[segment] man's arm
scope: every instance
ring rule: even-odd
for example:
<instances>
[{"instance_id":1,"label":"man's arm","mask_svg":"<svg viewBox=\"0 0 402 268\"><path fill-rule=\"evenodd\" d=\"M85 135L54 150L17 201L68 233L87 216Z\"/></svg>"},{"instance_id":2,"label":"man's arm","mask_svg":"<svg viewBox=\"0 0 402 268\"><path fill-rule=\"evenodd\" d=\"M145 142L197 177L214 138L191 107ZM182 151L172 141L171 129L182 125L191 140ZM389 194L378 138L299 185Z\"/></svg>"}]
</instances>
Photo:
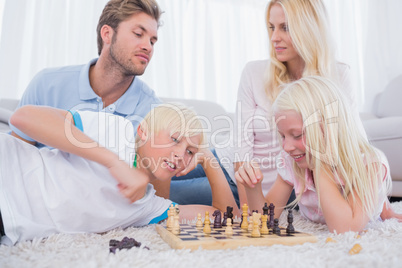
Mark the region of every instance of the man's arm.
<instances>
[{"instance_id":1,"label":"man's arm","mask_svg":"<svg viewBox=\"0 0 402 268\"><path fill-rule=\"evenodd\" d=\"M96 162L108 168L111 174L119 183L119 188L122 194L133 202L144 196L149 178L137 170L130 168L128 164L119 159L118 155L101 146L74 126L74 122L72 114L67 111L49 107L28 105L20 108L14 113L10 119L11 124L36 141L61 150Z\"/></svg>"}]
</instances>

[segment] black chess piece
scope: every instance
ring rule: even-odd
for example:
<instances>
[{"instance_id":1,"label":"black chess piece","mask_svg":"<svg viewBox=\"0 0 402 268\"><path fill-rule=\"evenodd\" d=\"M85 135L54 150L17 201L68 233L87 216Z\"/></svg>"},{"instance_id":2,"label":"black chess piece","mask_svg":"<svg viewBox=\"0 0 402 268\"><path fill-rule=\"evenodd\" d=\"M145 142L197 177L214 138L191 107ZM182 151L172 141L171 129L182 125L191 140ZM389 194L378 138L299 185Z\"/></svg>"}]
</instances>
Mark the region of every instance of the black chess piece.
<instances>
[{"instance_id":1,"label":"black chess piece","mask_svg":"<svg viewBox=\"0 0 402 268\"><path fill-rule=\"evenodd\" d=\"M215 210L213 214L211 215L215 217L214 222L214 228L220 228L222 227L221 218L221 214L220 210Z\"/></svg>"},{"instance_id":2,"label":"black chess piece","mask_svg":"<svg viewBox=\"0 0 402 268\"><path fill-rule=\"evenodd\" d=\"M272 230L273 234L275 234L280 235L281 231L280 232L279 222L278 218L275 218L274 221L273 229Z\"/></svg>"},{"instance_id":3,"label":"black chess piece","mask_svg":"<svg viewBox=\"0 0 402 268\"><path fill-rule=\"evenodd\" d=\"M229 206L227 206L227 212L226 210L227 214L227 218L230 218L233 225L234 222L233 219L233 207Z\"/></svg>"},{"instance_id":4,"label":"black chess piece","mask_svg":"<svg viewBox=\"0 0 402 268\"><path fill-rule=\"evenodd\" d=\"M289 209L288 214L288 225L286 230L287 234L291 234L295 232L294 226L292 225L293 221L293 213L292 209Z\"/></svg>"},{"instance_id":5,"label":"black chess piece","mask_svg":"<svg viewBox=\"0 0 402 268\"><path fill-rule=\"evenodd\" d=\"M263 215L268 215L268 211L269 209L267 205L267 203L265 203L263 209L262 207L263 213Z\"/></svg>"},{"instance_id":6,"label":"black chess piece","mask_svg":"<svg viewBox=\"0 0 402 268\"><path fill-rule=\"evenodd\" d=\"M275 207L273 203L272 202L269 206L269 221L267 222L269 230L270 228L271 230L274 226L274 209Z\"/></svg>"},{"instance_id":7,"label":"black chess piece","mask_svg":"<svg viewBox=\"0 0 402 268\"><path fill-rule=\"evenodd\" d=\"M227 218L227 212L224 212L223 217L222 226L227 226L227 220L228 216Z\"/></svg>"}]
</instances>

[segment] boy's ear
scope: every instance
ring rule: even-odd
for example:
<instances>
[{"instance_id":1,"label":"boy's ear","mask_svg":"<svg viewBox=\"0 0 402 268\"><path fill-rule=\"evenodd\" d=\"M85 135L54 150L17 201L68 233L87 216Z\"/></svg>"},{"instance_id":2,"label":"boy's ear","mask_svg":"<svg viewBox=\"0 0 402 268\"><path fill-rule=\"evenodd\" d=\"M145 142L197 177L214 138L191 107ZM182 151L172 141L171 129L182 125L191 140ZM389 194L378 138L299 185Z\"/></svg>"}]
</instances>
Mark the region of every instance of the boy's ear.
<instances>
[{"instance_id":1,"label":"boy's ear","mask_svg":"<svg viewBox=\"0 0 402 268\"><path fill-rule=\"evenodd\" d=\"M140 124L137 129L137 135L139 135L140 139L144 141L146 141L148 137L147 130L148 129L142 129L144 128L140 125L142 124Z\"/></svg>"}]
</instances>

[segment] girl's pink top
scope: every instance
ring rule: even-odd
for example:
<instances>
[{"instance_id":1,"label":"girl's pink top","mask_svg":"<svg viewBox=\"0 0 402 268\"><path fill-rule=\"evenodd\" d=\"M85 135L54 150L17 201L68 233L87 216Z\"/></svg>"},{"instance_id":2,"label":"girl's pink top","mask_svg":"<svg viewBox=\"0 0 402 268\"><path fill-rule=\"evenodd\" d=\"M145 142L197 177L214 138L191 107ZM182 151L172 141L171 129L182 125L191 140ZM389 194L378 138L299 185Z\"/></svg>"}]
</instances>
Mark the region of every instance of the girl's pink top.
<instances>
[{"instance_id":1,"label":"girl's pink top","mask_svg":"<svg viewBox=\"0 0 402 268\"><path fill-rule=\"evenodd\" d=\"M303 191L303 184L296 177L293 168L294 159L288 155L285 151L281 151L280 155L277 158L277 170L282 179L294 187L296 197L302 191L302 195L298 204L301 215L314 222L325 224L325 219L322 211L319 206L318 197L311 172L307 169L305 173L306 186ZM379 218L385 201L386 201L388 192L385 181L390 180L387 166L385 165L386 161L382 161L383 165L386 170L383 180L379 187L378 205L377 205L373 219ZM380 153L380 154L383 159L384 155Z\"/></svg>"}]
</instances>

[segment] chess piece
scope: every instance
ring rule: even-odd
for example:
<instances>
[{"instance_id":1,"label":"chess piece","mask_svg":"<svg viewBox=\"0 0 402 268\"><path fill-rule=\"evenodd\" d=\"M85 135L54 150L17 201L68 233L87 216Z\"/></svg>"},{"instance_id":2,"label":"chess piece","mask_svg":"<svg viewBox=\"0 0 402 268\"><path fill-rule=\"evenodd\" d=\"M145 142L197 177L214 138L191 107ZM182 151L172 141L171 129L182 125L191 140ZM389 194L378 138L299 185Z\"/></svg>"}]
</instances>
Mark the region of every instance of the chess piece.
<instances>
[{"instance_id":1,"label":"chess piece","mask_svg":"<svg viewBox=\"0 0 402 268\"><path fill-rule=\"evenodd\" d=\"M272 228L273 234L275 234L280 235L281 233L280 227L279 226L279 222L278 218L275 218L274 221L273 230Z\"/></svg>"},{"instance_id":2,"label":"chess piece","mask_svg":"<svg viewBox=\"0 0 402 268\"><path fill-rule=\"evenodd\" d=\"M251 217L249 217L248 226L248 232L250 232L251 233L253 229L253 218Z\"/></svg>"},{"instance_id":3,"label":"chess piece","mask_svg":"<svg viewBox=\"0 0 402 268\"><path fill-rule=\"evenodd\" d=\"M259 228L261 214L259 213L253 212L252 219L252 228L251 237L260 237L261 235Z\"/></svg>"},{"instance_id":4,"label":"chess piece","mask_svg":"<svg viewBox=\"0 0 402 268\"><path fill-rule=\"evenodd\" d=\"M265 203L263 209L262 207L263 213L263 215L268 215L268 211L269 209L267 205L267 203Z\"/></svg>"},{"instance_id":5,"label":"chess piece","mask_svg":"<svg viewBox=\"0 0 402 268\"><path fill-rule=\"evenodd\" d=\"M227 227L225 229L225 235L228 236L232 236L233 234L233 230L231 220L229 217L227 220Z\"/></svg>"},{"instance_id":6,"label":"chess piece","mask_svg":"<svg viewBox=\"0 0 402 268\"><path fill-rule=\"evenodd\" d=\"M210 212L206 211L205 216L204 225L203 232L207 235L209 235L211 232L210 222L209 213Z\"/></svg>"},{"instance_id":7,"label":"chess piece","mask_svg":"<svg viewBox=\"0 0 402 268\"><path fill-rule=\"evenodd\" d=\"M179 214L175 214L177 215L174 215L174 224L172 229L172 233L176 235L180 234L180 227L179 218Z\"/></svg>"},{"instance_id":8,"label":"chess piece","mask_svg":"<svg viewBox=\"0 0 402 268\"><path fill-rule=\"evenodd\" d=\"M242 219L241 228L242 230L246 230L247 232L248 228L248 208L247 204L244 204L242 207Z\"/></svg>"},{"instance_id":9,"label":"chess piece","mask_svg":"<svg viewBox=\"0 0 402 268\"><path fill-rule=\"evenodd\" d=\"M167 230L172 231L172 230L174 223L174 217L175 211L174 213L174 208L173 204L171 204L168 211L168 217L166 225L167 226Z\"/></svg>"},{"instance_id":10,"label":"chess piece","mask_svg":"<svg viewBox=\"0 0 402 268\"><path fill-rule=\"evenodd\" d=\"M288 225L286 231L287 234L289 235L295 232L294 226L292 225L293 221L293 216L292 209L289 209L288 214L287 221L288 219Z\"/></svg>"},{"instance_id":11,"label":"chess piece","mask_svg":"<svg viewBox=\"0 0 402 268\"><path fill-rule=\"evenodd\" d=\"M269 234L269 230L267 226L268 216L267 214L262 214L264 215L261 215L262 226L260 231L262 235L266 235Z\"/></svg>"},{"instance_id":12,"label":"chess piece","mask_svg":"<svg viewBox=\"0 0 402 268\"><path fill-rule=\"evenodd\" d=\"M220 210L215 210L213 214L214 218L215 216L214 223L214 228L222 228L221 218L221 214Z\"/></svg>"},{"instance_id":13,"label":"chess piece","mask_svg":"<svg viewBox=\"0 0 402 268\"><path fill-rule=\"evenodd\" d=\"M231 220L232 226L234 222L233 219L233 207L229 206L227 206L227 211L226 209L227 214L227 218L230 218Z\"/></svg>"},{"instance_id":14,"label":"chess piece","mask_svg":"<svg viewBox=\"0 0 402 268\"><path fill-rule=\"evenodd\" d=\"M275 207L273 203L272 202L269 206L269 217L270 215L269 219L268 226L269 229L273 229L274 225L274 209Z\"/></svg>"},{"instance_id":15,"label":"chess piece","mask_svg":"<svg viewBox=\"0 0 402 268\"><path fill-rule=\"evenodd\" d=\"M203 224L201 219L201 215L199 212L197 216L196 228L202 228L203 226Z\"/></svg>"},{"instance_id":16,"label":"chess piece","mask_svg":"<svg viewBox=\"0 0 402 268\"><path fill-rule=\"evenodd\" d=\"M224 212L223 217L222 226L227 226L227 221L228 217L227 216L227 212Z\"/></svg>"}]
</instances>

